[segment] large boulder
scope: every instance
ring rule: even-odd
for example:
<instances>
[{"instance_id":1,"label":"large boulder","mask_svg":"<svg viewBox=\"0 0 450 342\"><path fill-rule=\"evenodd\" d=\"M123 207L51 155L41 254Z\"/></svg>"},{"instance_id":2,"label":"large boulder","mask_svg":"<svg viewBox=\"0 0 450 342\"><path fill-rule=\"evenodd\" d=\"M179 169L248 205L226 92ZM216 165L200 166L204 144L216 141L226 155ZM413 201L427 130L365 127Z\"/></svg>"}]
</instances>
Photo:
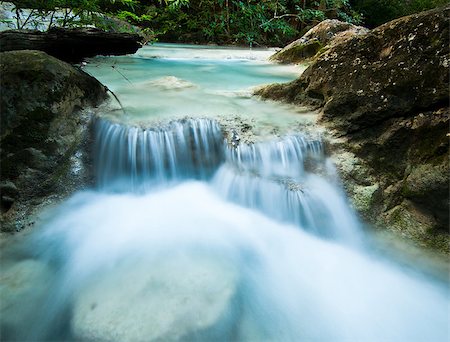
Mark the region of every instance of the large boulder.
<instances>
[{"instance_id":1,"label":"large boulder","mask_svg":"<svg viewBox=\"0 0 450 342\"><path fill-rule=\"evenodd\" d=\"M425 245L433 245L448 252L449 200L448 163L449 141L448 137L449 117L449 76L448 69L450 62L448 39L450 6L401 18L385 24L362 36L355 36L345 43L336 45L322 55L295 81L288 84L268 86L257 93L265 97L321 108L320 121L332 129L335 151L347 189L357 208L362 210L363 215L372 222L388 226ZM351 153L350 162L337 155L344 151Z\"/></svg>"},{"instance_id":2,"label":"large boulder","mask_svg":"<svg viewBox=\"0 0 450 342\"><path fill-rule=\"evenodd\" d=\"M143 37L138 34L111 32L104 31L96 28L77 28L73 29L59 28L52 28L48 31L44 32L33 30L9 30L0 33L0 52L19 50L39 50L62 60L73 63L79 62L88 57L93 57L97 55L122 55L135 53L142 45Z\"/></svg>"},{"instance_id":3,"label":"large boulder","mask_svg":"<svg viewBox=\"0 0 450 342\"><path fill-rule=\"evenodd\" d=\"M329 122L344 133L350 133L376 124L393 117L410 116L418 112L441 105L446 106L449 97L448 90L449 79L448 70L450 62L448 42L449 26L445 16L449 14L450 8L448 7L402 18L385 24L362 36L355 36L346 43L337 45L323 54L297 80L287 84L269 86L259 91L263 97L286 100L290 102L317 105L323 107L322 119Z\"/></svg>"},{"instance_id":4,"label":"large boulder","mask_svg":"<svg viewBox=\"0 0 450 342\"><path fill-rule=\"evenodd\" d=\"M83 166L89 156L85 152L88 142L88 124L90 120L90 113L80 110L85 107L99 105L106 97L106 88L95 79L82 71L43 52L26 50L22 51L5 52L0 54L1 92L0 102L1 108L0 150L1 164L1 179L0 188L1 194L2 230L12 230L20 227L20 223L16 222L17 214L26 212L29 205L37 203L47 196L67 192L81 185L88 176Z\"/></svg>"},{"instance_id":5,"label":"large boulder","mask_svg":"<svg viewBox=\"0 0 450 342\"><path fill-rule=\"evenodd\" d=\"M346 41L356 35L361 35L366 34L369 30L363 27L344 22L334 19L328 19L321 22L315 26L299 39L291 43L270 57L270 60L282 63L301 63L309 60L333 46Z\"/></svg>"}]
</instances>

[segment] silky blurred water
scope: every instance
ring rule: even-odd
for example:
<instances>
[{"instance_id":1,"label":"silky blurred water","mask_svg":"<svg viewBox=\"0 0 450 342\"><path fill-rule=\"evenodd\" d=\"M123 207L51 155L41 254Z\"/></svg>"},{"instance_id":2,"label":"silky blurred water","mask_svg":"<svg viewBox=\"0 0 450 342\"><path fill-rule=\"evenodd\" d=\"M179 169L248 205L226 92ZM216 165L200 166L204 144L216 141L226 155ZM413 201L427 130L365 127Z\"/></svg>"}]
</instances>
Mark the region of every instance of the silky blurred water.
<instances>
[{"instance_id":1,"label":"silky blurred water","mask_svg":"<svg viewBox=\"0 0 450 342\"><path fill-rule=\"evenodd\" d=\"M143 48L134 56L94 59L88 66L118 95L127 112L104 112L95 121L93 150L95 185L92 189L79 192L57 207L46 212L39 227L17 243L6 246L1 260L0 295L0 334L3 341L281 341L447 341L449 337L449 282L438 281L415 270L401 266L374 253L358 219L348 203L334 168L324 150L320 134L293 130L300 114L291 108L236 95L239 91L264 82L287 81L296 75L291 69L269 64L262 60L271 52L165 45ZM251 122L256 126L280 123L291 129L289 135L271 136L249 145L235 137L232 144L224 135L218 116L239 109L247 119L262 115ZM177 119L191 111L192 118ZM125 72L129 83L116 71Z\"/></svg>"}]
</instances>

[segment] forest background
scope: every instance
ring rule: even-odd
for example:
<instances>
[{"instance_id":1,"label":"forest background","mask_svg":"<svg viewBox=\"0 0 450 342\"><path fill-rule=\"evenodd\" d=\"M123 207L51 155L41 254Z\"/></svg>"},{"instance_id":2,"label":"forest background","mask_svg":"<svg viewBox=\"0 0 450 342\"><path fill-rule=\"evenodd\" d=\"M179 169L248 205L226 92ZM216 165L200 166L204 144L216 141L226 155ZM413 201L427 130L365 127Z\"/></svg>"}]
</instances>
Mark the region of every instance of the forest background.
<instances>
[{"instance_id":1,"label":"forest background","mask_svg":"<svg viewBox=\"0 0 450 342\"><path fill-rule=\"evenodd\" d=\"M83 25L93 25L106 30L129 32L138 29L150 41L178 42L183 43L211 43L223 45L270 46L283 46L299 37L316 24L325 19L336 19L372 28L395 18L447 4L450 0L86 0L85 0L13 0L17 28L21 28L34 21L39 22L43 17L50 18L47 29L56 26L71 27Z\"/></svg>"}]
</instances>

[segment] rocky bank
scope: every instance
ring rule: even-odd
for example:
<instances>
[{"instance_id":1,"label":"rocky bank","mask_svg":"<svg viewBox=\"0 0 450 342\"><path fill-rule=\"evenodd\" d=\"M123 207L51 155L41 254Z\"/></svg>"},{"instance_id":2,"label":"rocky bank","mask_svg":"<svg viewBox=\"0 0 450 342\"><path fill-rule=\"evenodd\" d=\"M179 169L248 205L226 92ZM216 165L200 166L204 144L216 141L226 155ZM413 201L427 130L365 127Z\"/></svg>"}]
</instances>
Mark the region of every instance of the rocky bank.
<instances>
[{"instance_id":1,"label":"rocky bank","mask_svg":"<svg viewBox=\"0 0 450 342\"><path fill-rule=\"evenodd\" d=\"M449 158L449 69L450 59L448 42L450 6L401 18L385 24L364 35L356 35L347 41L332 47L319 56L300 78L291 83L274 85L258 90L257 94L267 98L320 108L320 122L331 130L330 149L341 172L345 187L356 208L366 220L378 227L386 227L421 245L449 253Z\"/></svg>"},{"instance_id":2,"label":"rocky bank","mask_svg":"<svg viewBox=\"0 0 450 342\"><path fill-rule=\"evenodd\" d=\"M106 88L95 79L82 71L41 51L24 50L20 51L4 52L0 54L1 92L0 102L1 110L1 134L0 138L1 176L0 190L1 194L1 231L21 230L25 223L24 218L29 217L35 207L43 203L47 198L63 196L83 186L90 178L88 169L83 166L89 162L89 132L90 112L82 109L99 105L106 97Z\"/></svg>"},{"instance_id":3,"label":"rocky bank","mask_svg":"<svg viewBox=\"0 0 450 342\"><path fill-rule=\"evenodd\" d=\"M300 63L310 61L334 46L348 40L354 36L366 34L369 30L363 27L354 25L334 19L328 19L322 21L311 29L299 39L291 43L270 57L270 60L281 63Z\"/></svg>"}]
</instances>

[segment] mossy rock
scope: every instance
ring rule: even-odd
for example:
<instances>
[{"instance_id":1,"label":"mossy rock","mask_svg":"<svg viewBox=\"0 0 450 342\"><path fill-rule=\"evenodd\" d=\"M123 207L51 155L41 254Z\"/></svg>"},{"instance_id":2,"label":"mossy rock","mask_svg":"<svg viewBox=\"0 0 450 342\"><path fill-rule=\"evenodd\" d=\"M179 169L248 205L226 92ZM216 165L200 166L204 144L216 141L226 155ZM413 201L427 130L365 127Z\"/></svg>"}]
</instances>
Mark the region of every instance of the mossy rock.
<instances>
[{"instance_id":1,"label":"mossy rock","mask_svg":"<svg viewBox=\"0 0 450 342\"><path fill-rule=\"evenodd\" d=\"M81 148L88 135L87 127L90 120L89 114L80 111L84 107L98 106L106 97L106 88L95 79L77 68L39 51L26 50L0 53L1 93L0 103L1 111L1 127L0 132L1 154L1 180L18 190L11 194L2 195L2 207L3 221L2 230L9 226L5 220L14 215L8 212L22 209L24 204L38 201L45 196L63 192L73 184L81 181L68 180L72 177L70 163L75 152Z\"/></svg>"},{"instance_id":2,"label":"mossy rock","mask_svg":"<svg viewBox=\"0 0 450 342\"><path fill-rule=\"evenodd\" d=\"M375 184L367 186L356 186L353 188L352 203L355 209L359 212L364 216L369 216L372 209L377 199L380 189L379 184Z\"/></svg>"},{"instance_id":3,"label":"mossy rock","mask_svg":"<svg viewBox=\"0 0 450 342\"><path fill-rule=\"evenodd\" d=\"M283 49L276 53L275 55L271 56L271 60L277 61L281 63L300 63L306 60L315 56L323 47L321 43L317 40L311 40L313 41L308 41L304 43L299 43L290 47L290 48Z\"/></svg>"},{"instance_id":4,"label":"mossy rock","mask_svg":"<svg viewBox=\"0 0 450 342\"><path fill-rule=\"evenodd\" d=\"M322 21L309 30L299 39L288 45L270 57L270 60L281 63L294 63L296 64L310 61L328 50L330 46L342 43L347 40L356 35L366 34L368 29L334 19L328 19Z\"/></svg>"},{"instance_id":5,"label":"mossy rock","mask_svg":"<svg viewBox=\"0 0 450 342\"><path fill-rule=\"evenodd\" d=\"M396 232L414 242L419 246L449 255L450 253L450 239L449 234L435 228L436 227L435 223L428 213L419 208L413 203L407 200L405 200L399 205L384 214L382 218L379 221L382 225L387 224L391 230Z\"/></svg>"}]
</instances>

